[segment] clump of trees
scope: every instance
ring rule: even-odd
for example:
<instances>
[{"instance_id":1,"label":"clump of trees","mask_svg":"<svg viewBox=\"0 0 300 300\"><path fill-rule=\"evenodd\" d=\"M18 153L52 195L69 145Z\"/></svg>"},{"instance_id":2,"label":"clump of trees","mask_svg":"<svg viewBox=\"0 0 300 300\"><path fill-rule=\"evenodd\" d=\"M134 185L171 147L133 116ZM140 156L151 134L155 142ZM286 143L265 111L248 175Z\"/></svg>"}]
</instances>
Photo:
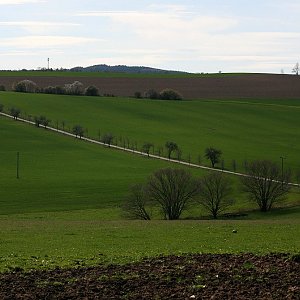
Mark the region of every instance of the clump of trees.
<instances>
[{"instance_id":1,"label":"clump of trees","mask_svg":"<svg viewBox=\"0 0 300 300\"><path fill-rule=\"evenodd\" d=\"M179 92L172 89L165 89L160 92L155 91L157 90L151 89L144 93L144 97L150 99L169 100L182 100L183 98L181 94Z\"/></svg>"},{"instance_id":2,"label":"clump of trees","mask_svg":"<svg viewBox=\"0 0 300 300\"><path fill-rule=\"evenodd\" d=\"M40 116L35 116L34 118L35 124L38 128L41 125L43 125L45 129L46 129L49 124L51 121L51 120L42 115Z\"/></svg>"}]
</instances>

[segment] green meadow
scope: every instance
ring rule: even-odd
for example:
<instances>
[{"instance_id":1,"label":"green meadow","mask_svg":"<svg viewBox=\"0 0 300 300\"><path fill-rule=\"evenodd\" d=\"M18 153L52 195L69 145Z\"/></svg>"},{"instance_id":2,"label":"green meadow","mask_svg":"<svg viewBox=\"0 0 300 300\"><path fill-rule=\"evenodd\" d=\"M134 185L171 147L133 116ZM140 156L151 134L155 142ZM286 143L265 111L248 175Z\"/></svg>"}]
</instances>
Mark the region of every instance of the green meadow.
<instances>
[{"instance_id":1,"label":"green meadow","mask_svg":"<svg viewBox=\"0 0 300 300\"><path fill-rule=\"evenodd\" d=\"M283 206L290 206L263 214L255 210L256 206L248 202L240 190L237 178L233 176L235 205L228 212L246 212L247 216L233 219L205 220L206 212L196 205L190 206L180 221L162 221L158 212L154 211L154 219L150 221L137 221L127 220L122 216L121 205L127 194L129 185L143 181L155 170L173 165L169 163L99 146L0 116L1 147L0 152L0 272L17 267L26 268L52 268L58 266L77 266L101 263L122 263L139 260L144 257L163 254L202 253L231 253L250 252L261 254L272 252L299 253L300 245L299 229L300 223L299 189L295 188ZM153 141L155 145L163 145L166 140L175 140L182 148L184 153L190 152L194 159L207 146L212 144L223 149L225 162L232 157L238 160L257 158L277 158L287 152L286 164L296 169L300 166L297 157L299 146L299 129L298 111L300 107L298 101L255 101L251 102L229 101L196 101L170 102L112 98L100 98L7 93L0 93L0 101L5 107L18 106L26 116L43 114L52 119L54 126L64 120L67 127L78 123L88 128L89 135L97 137L98 130L130 138L140 145L145 141ZM16 178L16 152L20 153L20 179ZM202 176L205 171L190 169L195 176Z\"/></svg>"},{"instance_id":2,"label":"green meadow","mask_svg":"<svg viewBox=\"0 0 300 300\"><path fill-rule=\"evenodd\" d=\"M154 144L156 150L164 147L166 141L175 141L182 150L182 159L186 160L190 158L192 162L209 165L203 156L206 147L213 146L222 150L225 169L232 170L232 161L236 160L237 171L244 171L244 162L255 159L269 159L279 163L281 156L285 157L284 164L293 170L295 174L300 170L299 154L300 150L300 133L298 129L300 125L299 113L300 109L300 100L262 100L220 101L216 100L168 101L141 100L121 98L87 97L32 94L25 94L2 92L0 96L0 103L4 104L6 109L13 106L20 108L23 116L45 115L52 120L52 127L62 127L62 121L66 122L65 128L70 130L76 123L84 127L87 135L98 140L98 135L109 132L113 134L119 144L129 140L130 145L135 144L140 148L144 142L150 142Z\"/></svg>"}]
</instances>

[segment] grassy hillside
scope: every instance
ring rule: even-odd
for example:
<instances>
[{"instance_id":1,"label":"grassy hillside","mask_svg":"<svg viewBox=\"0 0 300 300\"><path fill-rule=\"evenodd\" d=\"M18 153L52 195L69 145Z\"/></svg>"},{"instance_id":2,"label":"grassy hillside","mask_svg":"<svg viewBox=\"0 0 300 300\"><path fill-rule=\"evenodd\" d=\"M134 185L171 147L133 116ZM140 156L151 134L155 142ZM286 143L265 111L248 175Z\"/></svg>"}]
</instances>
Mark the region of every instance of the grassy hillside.
<instances>
[{"instance_id":1,"label":"grassy hillside","mask_svg":"<svg viewBox=\"0 0 300 300\"><path fill-rule=\"evenodd\" d=\"M95 138L100 134L108 132L113 133L118 142L129 139L131 145L137 143L139 149L144 142L153 142L156 148L164 146L166 141L175 141L183 151L183 159L188 160L189 154L193 162L198 162L200 157L201 163L209 164L203 157L204 149L209 146L213 146L222 149L225 168L232 169L232 161L236 160L238 170L243 171L244 160L263 159L270 159L279 163L281 155L285 157L285 167L291 167L295 174L300 168L299 154L300 150L300 131L295 129L300 127L299 113L300 107L300 101L294 100L255 100L247 102L243 101L183 101L179 102L142 100L119 98L59 96L31 94L7 93L3 92L0 95L0 102L7 108L14 106L20 107L24 116L44 114L52 120L52 126L61 126L63 120L66 124L66 128L72 128L74 124L80 124L87 129L88 135Z\"/></svg>"},{"instance_id":2,"label":"grassy hillside","mask_svg":"<svg viewBox=\"0 0 300 300\"><path fill-rule=\"evenodd\" d=\"M92 208L111 208L118 207L125 196L130 185L143 180L152 172L167 165L166 163L137 156L119 151L112 151L101 146L96 146L71 138L67 138L50 132L9 120L0 117L1 142L0 157L0 214L7 214L31 212L87 209ZM20 179L16 179L16 152L20 151Z\"/></svg>"},{"instance_id":3,"label":"grassy hillside","mask_svg":"<svg viewBox=\"0 0 300 300\"><path fill-rule=\"evenodd\" d=\"M179 254L188 252L219 253L228 253L251 252L255 253L284 252L297 253L300 247L298 235L300 208L281 209L264 215L258 212L250 213L246 220L222 220L218 221L184 220L171 222L155 220L148 222L122 220L118 206L126 195L128 186L133 183L144 180L152 171L170 164L93 145L8 119L0 117L1 142L0 159L0 224L1 228L0 245L0 271L7 270L15 267L30 268L52 268L56 266L78 266L88 264L135 261L144 257L162 254ZM251 209L253 205L247 204L237 189L235 193L238 203L234 209L241 207ZM187 212L183 217L199 216L202 212L197 206ZM16 151L20 151L20 179L16 179ZM292 199L298 199L298 194L294 193ZM233 229L239 230L237 234L232 233ZM200 171L193 170L196 176Z\"/></svg>"}]
</instances>

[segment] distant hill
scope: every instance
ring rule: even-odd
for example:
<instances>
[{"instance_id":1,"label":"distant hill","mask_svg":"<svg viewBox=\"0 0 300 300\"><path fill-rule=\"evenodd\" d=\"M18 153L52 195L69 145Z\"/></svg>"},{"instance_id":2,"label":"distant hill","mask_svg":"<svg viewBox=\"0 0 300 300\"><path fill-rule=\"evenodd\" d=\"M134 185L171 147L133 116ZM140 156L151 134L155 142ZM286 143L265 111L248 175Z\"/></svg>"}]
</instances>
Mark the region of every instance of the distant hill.
<instances>
[{"instance_id":1,"label":"distant hill","mask_svg":"<svg viewBox=\"0 0 300 300\"><path fill-rule=\"evenodd\" d=\"M76 67L69 69L69 71L76 72L105 72L126 73L161 73L165 74L180 73L188 73L186 72L158 69L149 67L141 66L130 66L122 65L112 66L104 64L99 64L101 65L96 65L85 67Z\"/></svg>"}]
</instances>

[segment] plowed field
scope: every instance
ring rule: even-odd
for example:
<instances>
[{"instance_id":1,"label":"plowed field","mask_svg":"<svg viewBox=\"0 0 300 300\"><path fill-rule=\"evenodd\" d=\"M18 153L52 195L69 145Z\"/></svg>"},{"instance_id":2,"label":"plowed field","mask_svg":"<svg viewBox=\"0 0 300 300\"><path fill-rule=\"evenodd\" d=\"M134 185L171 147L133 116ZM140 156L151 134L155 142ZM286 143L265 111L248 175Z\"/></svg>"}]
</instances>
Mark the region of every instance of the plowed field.
<instances>
[{"instance_id":1,"label":"plowed field","mask_svg":"<svg viewBox=\"0 0 300 300\"><path fill-rule=\"evenodd\" d=\"M208 99L261 98L269 98L273 99L282 98L291 99L300 98L300 76L290 75L251 74L250 74L248 75L237 75L218 77L172 78L112 78L90 77L32 77L13 77L8 76L0 78L0 85L4 85L9 91L14 83L24 79L30 79L36 82L39 87L62 85L73 82L77 80L83 83L85 87L90 85L94 85L99 88L101 94L112 94L116 96L133 96L136 91L144 92L150 89L154 89L158 91L167 88L171 88L178 91L187 99L195 99L204 98Z\"/></svg>"},{"instance_id":2,"label":"plowed field","mask_svg":"<svg viewBox=\"0 0 300 300\"><path fill-rule=\"evenodd\" d=\"M221 299L277 299L300 299L300 265L298 256L290 257L286 255L279 255L255 256L250 254L238 255L211 255L194 255L161 257L150 259L146 259L140 262L121 266L115 265L92 267L83 267L71 269L57 269L50 271L36 271L25 273L17 271L0 275L0 299L7 299Z\"/></svg>"}]
</instances>

